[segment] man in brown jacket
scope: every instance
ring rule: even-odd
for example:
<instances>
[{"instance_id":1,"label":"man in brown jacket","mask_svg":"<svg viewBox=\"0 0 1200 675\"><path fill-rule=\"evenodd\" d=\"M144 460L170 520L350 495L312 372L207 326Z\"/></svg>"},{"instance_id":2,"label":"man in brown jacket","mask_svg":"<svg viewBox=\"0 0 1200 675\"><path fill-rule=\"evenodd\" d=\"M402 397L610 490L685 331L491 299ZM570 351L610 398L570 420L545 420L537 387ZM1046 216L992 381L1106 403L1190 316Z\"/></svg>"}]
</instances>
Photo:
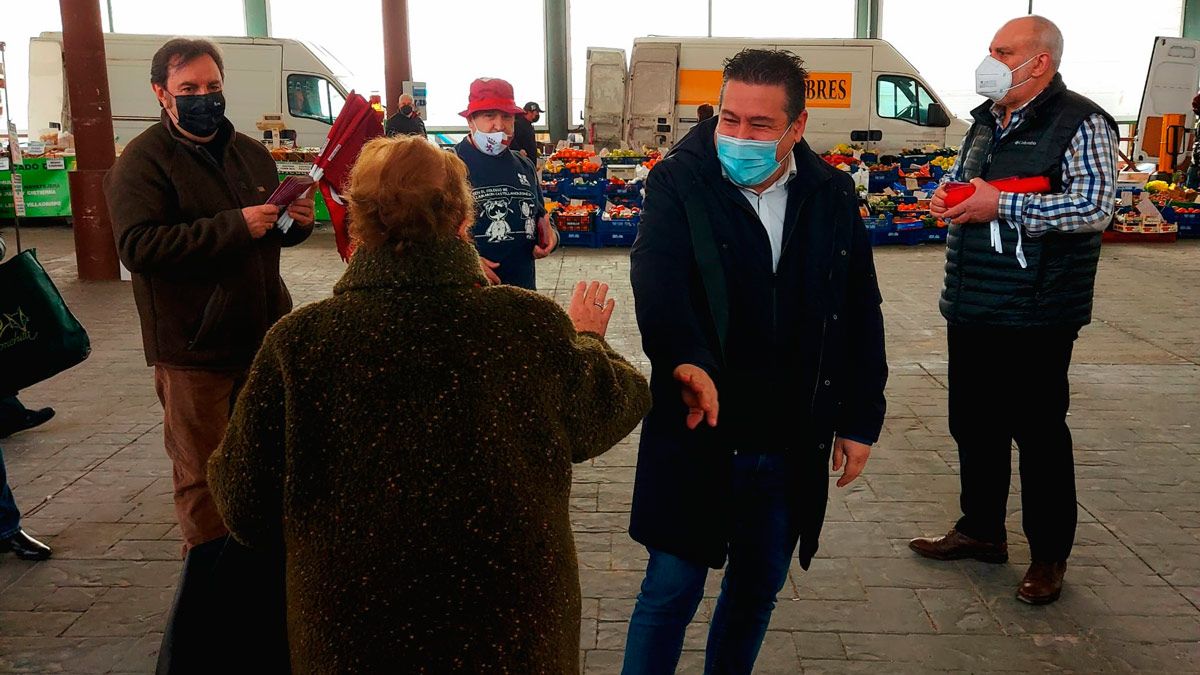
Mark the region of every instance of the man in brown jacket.
<instances>
[{"instance_id":1,"label":"man in brown jacket","mask_svg":"<svg viewBox=\"0 0 1200 675\"><path fill-rule=\"evenodd\" d=\"M235 396L268 328L291 309L291 299L280 275L280 248L301 243L312 233L313 201L305 196L287 209L295 222L286 234L275 227L280 208L264 203L279 183L276 165L262 144L235 131L224 115L223 64L219 50L206 40L172 39L155 54L151 67L151 85L163 109L160 122L130 142L106 178L105 187L120 259L132 273L147 363L154 366L156 390L164 410L165 447L173 463L175 507L186 549L223 536L228 532L213 502L206 480L206 462L223 437Z\"/></svg>"}]
</instances>

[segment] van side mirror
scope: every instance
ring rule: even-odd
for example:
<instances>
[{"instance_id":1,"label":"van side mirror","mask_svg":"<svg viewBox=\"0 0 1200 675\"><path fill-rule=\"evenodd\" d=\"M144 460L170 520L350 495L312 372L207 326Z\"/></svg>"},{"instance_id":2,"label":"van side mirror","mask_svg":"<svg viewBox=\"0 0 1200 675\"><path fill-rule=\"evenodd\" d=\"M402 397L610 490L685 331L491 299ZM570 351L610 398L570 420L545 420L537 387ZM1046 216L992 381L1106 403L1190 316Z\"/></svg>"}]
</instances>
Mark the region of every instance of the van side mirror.
<instances>
[{"instance_id":1,"label":"van side mirror","mask_svg":"<svg viewBox=\"0 0 1200 675\"><path fill-rule=\"evenodd\" d=\"M949 116L941 104L935 102L928 105L927 116L927 126L936 127L950 127L951 121Z\"/></svg>"}]
</instances>

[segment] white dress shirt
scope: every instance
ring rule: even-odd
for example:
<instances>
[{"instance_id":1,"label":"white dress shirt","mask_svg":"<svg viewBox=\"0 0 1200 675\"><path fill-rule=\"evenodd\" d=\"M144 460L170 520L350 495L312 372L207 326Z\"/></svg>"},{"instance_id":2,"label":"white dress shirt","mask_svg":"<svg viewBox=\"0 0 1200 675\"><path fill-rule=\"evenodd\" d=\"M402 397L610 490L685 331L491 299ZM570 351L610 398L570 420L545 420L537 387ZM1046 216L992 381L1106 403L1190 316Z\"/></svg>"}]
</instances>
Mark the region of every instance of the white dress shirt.
<instances>
[{"instance_id":1,"label":"white dress shirt","mask_svg":"<svg viewBox=\"0 0 1200 675\"><path fill-rule=\"evenodd\" d=\"M749 188L737 186L746 198L751 208L755 211L769 238L772 255L773 271L776 271L780 260L788 194L787 185L798 172L794 154L789 152L787 156L788 169L779 179L760 194Z\"/></svg>"}]
</instances>

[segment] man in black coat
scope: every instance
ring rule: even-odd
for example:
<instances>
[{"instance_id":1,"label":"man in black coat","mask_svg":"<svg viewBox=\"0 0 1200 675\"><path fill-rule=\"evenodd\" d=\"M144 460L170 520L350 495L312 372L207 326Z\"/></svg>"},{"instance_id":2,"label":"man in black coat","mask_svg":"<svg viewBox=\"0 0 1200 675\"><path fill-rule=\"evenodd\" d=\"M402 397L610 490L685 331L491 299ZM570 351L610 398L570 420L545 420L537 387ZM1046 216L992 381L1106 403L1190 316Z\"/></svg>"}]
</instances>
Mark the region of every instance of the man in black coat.
<instances>
[{"instance_id":1,"label":"man in black coat","mask_svg":"<svg viewBox=\"0 0 1200 675\"><path fill-rule=\"evenodd\" d=\"M648 176L642 225L631 255L631 276L644 350L652 362L653 407L642 428L630 534L650 551L648 570L629 626L625 673L671 673L679 660L684 633L701 599L708 570L729 563L709 631L706 672L750 673L798 542L800 565L807 568L815 551L826 508L830 457L844 487L859 475L882 428L887 371L880 297L871 251L850 177L824 163L803 140L805 77L800 58L790 52L747 49L726 62L720 115L696 126Z\"/></svg>"},{"instance_id":2,"label":"man in black coat","mask_svg":"<svg viewBox=\"0 0 1200 675\"><path fill-rule=\"evenodd\" d=\"M426 137L426 127L414 105L414 98L409 94L402 94L398 101L399 105L398 112L386 120L385 132L388 137L399 135L410 135Z\"/></svg>"},{"instance_id":3,"label":"man in black coat","mask_svg":"<svg viewBox=\"0 0 1200 675\"><path fill-rule=\"evenodd\" d=\"M509 149L528 158L536 166L538 158L538 153L536 137L536 132L533 125L539 121L542 110L536 102L530 101L523 106L524 114L517 114L514 118L514 134Z\"/></svg>"}]
</instances>

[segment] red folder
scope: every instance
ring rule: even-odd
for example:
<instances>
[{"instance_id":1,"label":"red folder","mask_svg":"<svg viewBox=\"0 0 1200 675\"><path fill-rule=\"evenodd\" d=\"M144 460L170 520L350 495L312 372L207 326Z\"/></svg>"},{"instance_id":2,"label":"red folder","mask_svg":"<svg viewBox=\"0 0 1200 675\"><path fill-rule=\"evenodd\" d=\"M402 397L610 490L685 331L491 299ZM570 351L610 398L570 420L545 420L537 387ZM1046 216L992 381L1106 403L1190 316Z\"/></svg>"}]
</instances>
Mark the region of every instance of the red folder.
<instances>
[{"instance_id":1,"label":"red folder","mask_svg":"<svg viewBox=\"0 0 1200 675\"><path fill-rule=\"evenodd\" d=\"M1045 193L1050 191L1051 187L1049 178L1041 176L1024 178L1007 178L990 181L988 182L1002 192L1019 193ZM946 184L947 190L944 199L945 207L948 209L958 205L974 194L976 188L972 183L951 182Z\"/></svg>"}]
</instances>

